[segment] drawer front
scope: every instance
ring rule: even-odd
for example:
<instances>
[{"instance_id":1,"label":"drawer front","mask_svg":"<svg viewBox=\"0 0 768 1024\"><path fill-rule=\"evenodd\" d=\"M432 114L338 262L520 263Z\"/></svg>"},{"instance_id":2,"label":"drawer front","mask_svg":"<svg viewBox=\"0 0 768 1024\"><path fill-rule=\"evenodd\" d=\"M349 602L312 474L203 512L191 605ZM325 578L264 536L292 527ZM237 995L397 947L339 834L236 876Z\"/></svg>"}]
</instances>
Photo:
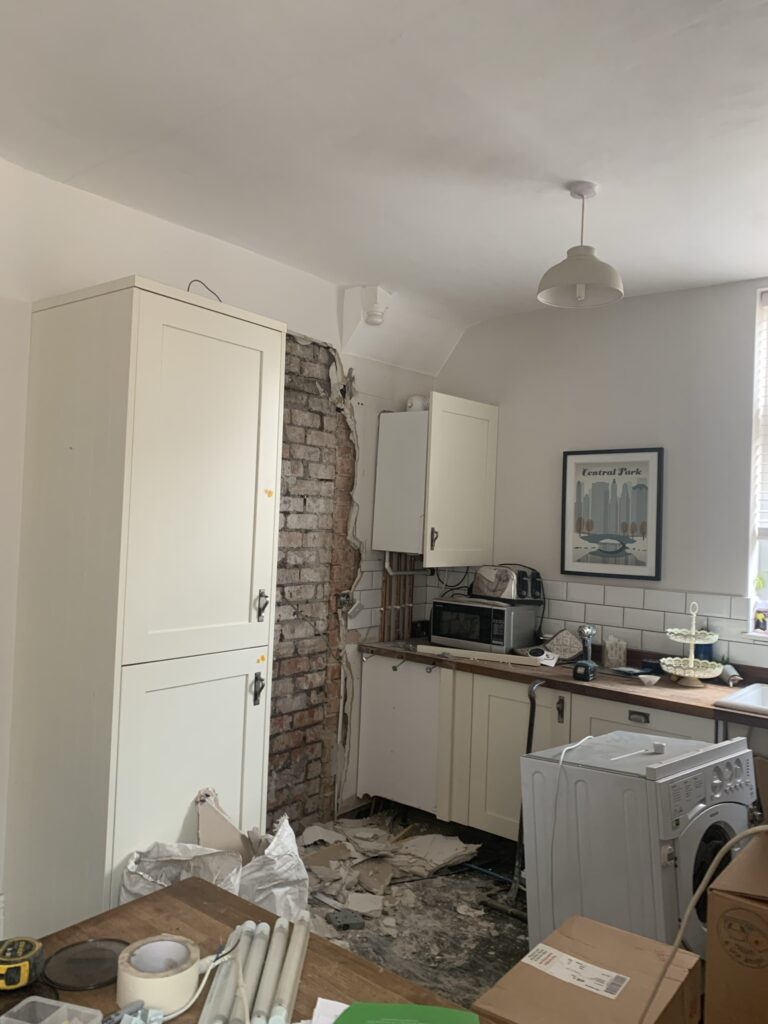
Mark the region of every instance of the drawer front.
<instances>
[{"instance_id":1,"label":"drawer front","mask_svg":"<svg viewBox=\"0 0 768 1024\"><path fill-rule=\"evenodd\" d=\"M571 725L571 741L575 742L589 735L596 736L619 730L645 733L710 742L715 742L715 722L710 719L617 701L574 695L572 704Z\"/></svg>"}]
</instances>

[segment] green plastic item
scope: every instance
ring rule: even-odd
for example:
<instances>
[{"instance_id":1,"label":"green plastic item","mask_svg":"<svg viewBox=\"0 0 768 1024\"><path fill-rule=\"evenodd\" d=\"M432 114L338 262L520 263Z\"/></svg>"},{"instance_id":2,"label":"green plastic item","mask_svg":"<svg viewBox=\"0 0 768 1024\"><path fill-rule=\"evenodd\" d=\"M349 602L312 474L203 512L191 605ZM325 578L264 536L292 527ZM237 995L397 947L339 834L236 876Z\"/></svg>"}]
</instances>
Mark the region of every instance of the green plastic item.
<instances>
[{"instance_id":1,"label":"green plastic item","mask_svg":"<svg viewBox=\"0 0 768 1024\"><path fill-rule=\"evenodd\" d=\"M352 1005L337 1018L336 1024L479 1024L479 1019L476 1014L468 1011L428 1005L405 1004L358 1003Z\"/></svg>"}]
</instances>

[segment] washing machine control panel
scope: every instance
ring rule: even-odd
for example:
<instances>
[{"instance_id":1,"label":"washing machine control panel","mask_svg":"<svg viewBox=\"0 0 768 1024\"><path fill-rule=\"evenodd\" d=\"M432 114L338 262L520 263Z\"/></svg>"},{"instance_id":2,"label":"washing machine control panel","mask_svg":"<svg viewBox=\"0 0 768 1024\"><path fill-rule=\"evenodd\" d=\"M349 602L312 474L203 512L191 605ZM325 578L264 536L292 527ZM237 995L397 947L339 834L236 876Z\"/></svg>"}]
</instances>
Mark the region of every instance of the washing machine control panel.
<instances>
[{"instance_id":1,"label":"washing machine control panel","mask_svg":"<svg viewBox=\"0 0 768 1024\"><path fill-rule=\"evenodd\" d=\"M680 833L692 818L704 808L723 802L741 803L748 806L756 800L752 752L746 751L738 755L669 779L661 784L659 806L661 837L672 838Z\"/></svg>"}]
</instances>

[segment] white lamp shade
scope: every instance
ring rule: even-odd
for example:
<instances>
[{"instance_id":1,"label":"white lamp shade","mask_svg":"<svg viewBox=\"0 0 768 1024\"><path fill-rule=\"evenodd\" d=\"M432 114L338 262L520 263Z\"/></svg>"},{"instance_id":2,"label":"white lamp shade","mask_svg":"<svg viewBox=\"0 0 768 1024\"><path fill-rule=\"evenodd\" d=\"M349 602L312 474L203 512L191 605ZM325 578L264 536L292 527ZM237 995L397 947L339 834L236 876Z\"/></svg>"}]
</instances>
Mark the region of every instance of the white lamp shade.
<instances>
[{"instance_id":1,"label":"white lamp shade","mask_svg":"<svg viewBox=\"0 0 768 1024\"><path fill-rule=\"evenodd\" d=\"M546 305L561 308L592 308L608 304L621 299L624 294L623 282L619 273L614 267L597 259L593 246L579 245L568 249L566 259L547 270L539 283L537 298Z\"/></svg>"}]
</instances>

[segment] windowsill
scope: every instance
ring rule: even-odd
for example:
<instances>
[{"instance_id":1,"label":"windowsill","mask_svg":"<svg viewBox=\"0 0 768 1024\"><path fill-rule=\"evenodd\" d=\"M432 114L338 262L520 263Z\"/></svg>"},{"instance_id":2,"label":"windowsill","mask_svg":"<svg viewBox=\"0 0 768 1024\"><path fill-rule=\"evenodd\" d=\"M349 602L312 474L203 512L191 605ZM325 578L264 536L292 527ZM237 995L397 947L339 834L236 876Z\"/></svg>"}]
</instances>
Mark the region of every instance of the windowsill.
<instances>
[{"instance_id":1,"label":"windowsill","mask_svg":"<svg viewBox=\"0 0 768 1024\"><path fill-rule=\"evenodd\" d=\"M757 631L746 631L741 633L741 636L750 640L758 642L763 642L768 643L768 631L759 630Z\"/></svg>"}]
</instances>

